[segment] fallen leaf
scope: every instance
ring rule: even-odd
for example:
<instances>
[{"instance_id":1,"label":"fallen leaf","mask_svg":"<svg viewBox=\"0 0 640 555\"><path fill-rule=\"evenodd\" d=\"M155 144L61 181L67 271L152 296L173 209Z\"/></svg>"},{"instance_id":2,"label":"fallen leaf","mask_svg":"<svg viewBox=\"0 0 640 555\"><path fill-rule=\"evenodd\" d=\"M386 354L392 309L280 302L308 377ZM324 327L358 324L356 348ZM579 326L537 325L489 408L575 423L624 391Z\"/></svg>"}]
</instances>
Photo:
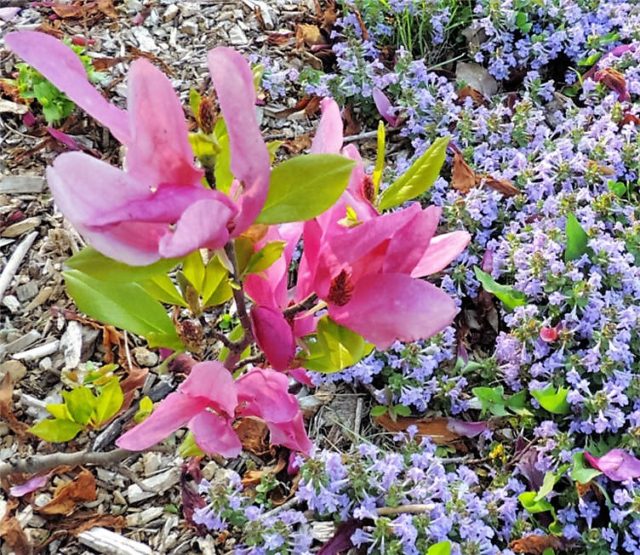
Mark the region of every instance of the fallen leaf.
<instances>
[{"instance_id":1,"label":"fallen leaf","mask_svg":"<svg viewBox=\"0 0 640 555\"><path fill-rule=\"evenodd\" d=\"M120 530L126 526L126 519L120 515L89 513L78 513L72 517L64 519L60 524L70 534L76 536L87 530L98 526Z\"/></svg>"},{"instance_id":2,"label":"fallen leaf","mask_svg":"<svg viewBox=\"0 0 640 555\"><path fill-rule=\"evenodd\" d=\"M321 12L320 21L320 26L323 31L329 36L337 20L337 11L336 4L334 0L326 1L326 9Z\"/></svg>"},{"instance_id":3,"label":"fallen leaf","mask_svg":"<svg viewBox=\"0 0 640 555\"><path fill-rule=\"evenodd\" d=\"M28 426L18 420L13 412L13 403L12 399L13 393L13 384L11 374L7 373L0 384L0 419L4 420L12 431L21 438L26 437Z\"/></svg>"},{"instance_id":4,"label":"fallen leaf","mask_svg":"<svg viewBox=\"0 0 640 555\"><path fill-rule=\"evenodd\" d=\"M108 17L113 19L117 19L119 15L113 4L113 0L98 0L97 6L98 10Z\"/></svg>"},{"instance_id":5,"label":"fallen leaf","mask_svg":"<svg viewBox=\"0 0 640 555\"><path fill-rule=\"evenodd\" d=\"M418 430L418 435L422 437L426 436L432 439L432 441L438 445L450 445L460 441L466 437L473 437L488 428L486 423L475 423L458 421L444 417L425 418L403 417L398 417L395 421L387 414L383 415L375 418L375 422L386 430L394 433L401 432L405 432L409 426L415 426Z\"/></svg>"},{"instance_id":6,"label":"fallen leaf","mask_svg":"<svg viewBox=\"0 0 640 555\"><path fill-rule=\"evenodd\" d=\"M347 105L343 112L343 116L345 123L344 132L344 136L350 136L358 134L361 130L361 126L355 118L351 105Z\"/></svg>"},{"instance_id":7,"label":"fallen leaf","mask_svg":"<svg viewBox=\"0 0 640 555\"><path fill-rule=\"evenodd\" d=\"M280 46L289 43L295 36L293 32L289 31L283 32L276 32L270 33L267 37L267 44L274 46Z\"/></svg>"},{"instance_id":8,"label":"fallen leaf","mask_svg":"<svg viewBox=\"0 0 640 555\"><path fill-rule=\"evenodd\" d=\"M96 5L92 2L84 6L80 4L55 4L51 6L52 11L59 17L64 19L69 18L79 18L88 15L90 7L94 7Z\"/></svg>"},{"instance_id":9,"label":"fallen leaf","mask_svg":"<svg viewBox=\"0 0 640 555\"><path fill-rule=\"evenodd\" d=\"M487 104L487 100L482 94L481 92L474 88L469 85L466 85L460 89L457 93L459 103L463 103L466 98L471 98L475 106L482 106Z\"/></svg>"},{"instance_id":10,"label":"fallen leaf","mask_svg":"<svg viewBox=\"0 0 640 555\"><path fill-rule=\"evenodd\" d=\"M93 475L90 471L83 469L72 481L61 485L57 488L52 500L44 506L35 508L38 512L48 515L67 515L71 514L79 503L96 500L97 496L95 479Z\"/></svg>"},{"instance_id":11,"label":"fallen leaf","mask_svg":"<svg viewBox=\"0 0 640 555\"><path fill-rule=\"evenodd\" d=\"M476 186L477 178L475 171L467 164L462 155L458 152L454 152L452 166L451 185L452 183L453 188L464 194L468 193L472 188Z\"/></svg>"},{"instance_id":12,"label":"fallen leaf","mask_svg":"<svg viewBox=\"0 0 640 555\"><path fill-rule=\"evenodd\" d=\"M634 114L629 112L625 113L619 124L620 128L630 123L637 124L635 125L640 124L640 118Z\"/></svg>"},{"instance_id":13,"label":"fallen leaf","mask_svg":"<svg viewBox=\"0 0 640 555\"><path fill-rule=\"evenodd\" d=\"M310 147L312 143L311 138L309 134L304 134L298 136L293 139L285 141L282 146L283 149L287 151L288 154L294 155L306 150Z\"/></svg>"},{"instance_id":14,"label":"fallen leaf","mask_svg":"<svg viewBox=\"0 0 640 555\"><path fill-rule=\"evenodd\" d=\"M260 469L247 471L242 478L242 483L243 487L255 486L261 482L263 476L268 475L276 475L287 467L287 462L284 457L280 457L274 465L265 466Z\"/></svg>"},{"instance_id":15,"label":"fallen leaf","mask_svg":"<svg viewBox=\"0 0 640 555\"><path fill-rule=\"evenodd\" d=\"M317 25L301 23L296 26L296 47L300 49L303 46L311 47L316 46L326 46L327 42L320 29Z\"/></svg>"},{"instance_id":16,"label":"fallen leaf","mask_svg":"<svg viewBox=\"0 0 640 555\"><path fill-rule=\"evenodd\" d=\"M144 385L149 372L148 368L139 368L134 366L134 367L130 369L127 376L120 384L123 392L124 398L123 404L119 412L122 412L128 409L132 402L136 392L139 389Z\"/></svg>"},{"instance_id":17,"label":"fallen leaf","mask_svg":"<svg viewBox=\"0 0 640 555\"><path fill-rule=\"evenodd\" d=\"M509 546L514 552L532 555L542 555L546 549L551 549L558 550L563 549L566 545L566 543L556 536L546 535L530 534L512 542Z\"/></svg>"},{"instance_id":18,"label":"fallen leaf","mask_svg":"<svg viewBox=\"0 0 640 555\"><path fill-rule=\"evenodd\" d=\"M258 456L262 456L270 452L269 435L269 430L265 422L254 418L249 417L240 419L235 425L234 429L240 440L244 449Z\"/></svg>"},{"instance_id":19,"label":"fallen leaf","mask_svg":"<svg viewBox=\"0 0 640 555\"><path fill-rule=\"evenodd\" d=\"M32 555L33 549L25 533L16 517L11 514L13 510L18 506L18 501L10 499L7 503L6 511L3 518L0 522L0 537L3 541L2 543L8 548L10 552L16 555Z\"/></svg>"},{"instance_id":20,"label":"fallen leaf","mask_svg":"<svg viewBox=\"0 0 640 555\"><path fill-rule=\"evenodd\" d=\"M498 179L488 175L484 175L482 178L482 182L487 186L503 194L504 196L509 197L518 195L521 191L513 185L511 181L506 179Z\"/></svg>"},{"instance_id":21,"label":"fallen leaf","mask_svg":"<svg viewBox=\"0 0 640 555\"><path fill-rule=\"evenodd\" d=\"M93 67L96 71L101 72L106 70L126 60L126 58L120 57L105 57L101 58L94 58L91 62Z\"/></svg>"},{"instance_id":22,"label":"fallen leaf","mask_svg":"<svg viewBox=\"0 0 640 555\"><path fill-rule=\"evenodd\" d=\"M307 95L301 99L292 107L274 113L273 116L279 119L284 119L301 112L308 117L315 115L319 111L321 98L315 95Z\"/></svg>"},{"instance_id":23,"label":"fallen leaf","mask_svg":"<svg viewBox=\"0 0 640 555\"><path fill-rule=\"evenodd\" d=\"M354 13L361 31L362 39L366 41L369 40L369 33L367 29L363 19L362 16L358 10L354 10Z\"/></svg>"}]
</instances>

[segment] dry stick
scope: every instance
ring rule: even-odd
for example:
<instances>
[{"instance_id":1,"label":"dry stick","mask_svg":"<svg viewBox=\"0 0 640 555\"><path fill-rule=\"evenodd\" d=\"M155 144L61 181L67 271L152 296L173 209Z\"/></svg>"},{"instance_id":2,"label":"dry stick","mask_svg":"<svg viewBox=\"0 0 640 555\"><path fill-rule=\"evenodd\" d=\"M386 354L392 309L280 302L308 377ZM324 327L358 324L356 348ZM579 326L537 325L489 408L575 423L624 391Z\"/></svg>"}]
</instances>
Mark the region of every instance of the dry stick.
<instances>
[{"instance_id":1,"label":"dry stick","mask_svg":"<svg viewBox=\"0 0 640 555\"><path fill-rule=\"evenodd\" d=\"M38 231L34 231L27 236L17 247L11 256L0 276L0 299L3 297L6 290L9 286L21 263L25 256L38 235Z\"/></svg>"},{"instance_id":2,"label":"dry stick","mask_svg":"<svg viewBox=\"0 0 640 555\"><path fill-rule=\"evenodd\" d=\"M420 514L435 510L435 504L409 504L396 507L382 507L375 510L379 516L392 516L402 514Z\"/></svg>"},{"instance_id":3,"label":"dry stick","mask_svg":"<svg viewBox=\"0 0 640 555\"><path fill-rule=\"evenodd\" d=\"M108 452L103 452L81 451L73 453L58 453L47 455L36 455L13 461L0 463L0 480L12 473L21 473L32 474L48 470L59 466L98 465L107 465L119 462L138 453L122 449L116 449Z\"/></svg>"},{"instance_id":4,"label":"dry stick","mask_svg":"<svg viewBox=\"0 0 640 555\"><path fill-rule=\"evenodd\" d=\"M377 138L377 134L378 134L377 130L375 131L371 131L365 132L358 134L345 137L343 142L346 143L356 142L361 140L365 140ZM400 129L388 129L386 133L387 136L398 133Z\"/></svg>"},{"instance_id":5,"label":"dry stick","mask_svg":"<svg viewBox=\"0 0 640 555\"><path fill-rule=\"evenodd\" d=\"M245 366L249 364L257 364L263 362L265 359L264 354L260 354L249 357L247 357L241 360L234 366L233 371L234 372Z\"/></svg>"},{"instance_id":6,"label":"dry stick","mask_svg":"<svg viewBox=\"0 0 640 555\"><path fill-rule=\"evenodd\" d=\"M283 312L284 317L288 319L302 312L305 312L313 308L318 301L318 298L316 294L313 294L308 297L299 303L286 308Z\"/></svg>"}]
</instances>

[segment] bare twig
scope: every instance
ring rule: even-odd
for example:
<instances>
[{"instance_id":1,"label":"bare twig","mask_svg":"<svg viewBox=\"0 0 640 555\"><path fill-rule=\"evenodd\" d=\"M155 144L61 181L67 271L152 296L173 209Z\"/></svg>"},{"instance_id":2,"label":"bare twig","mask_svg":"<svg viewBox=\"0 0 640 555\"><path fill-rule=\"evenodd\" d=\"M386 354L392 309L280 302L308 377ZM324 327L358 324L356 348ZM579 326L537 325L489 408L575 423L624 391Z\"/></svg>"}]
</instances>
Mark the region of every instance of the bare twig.
<instances>
[{"instance_id":1,"label":"bare twig","mask_svg":"<svg viewBox=\"0 0 640 555\"><path fill-rule=\"evenodd\" d=\"M38 231L34 231L27 236L16 248L10 258L0 275L0 298L2 298L7 288L8 288L20 265L25 256L38 235Z\"/></svg>"},{"instance_id":2,"label":"bare twig","mask_svg":"<svg viewBox=\"0 0 640 555\"><path fill-rule=\"evenodd\" d=\"M302 312L305 312L311 309L318 302L318 298L316 294L313 294L308 297L299 303L293 305L285 309L283 312L284 317L288 319Z\"/></svg>"},{"instance_id":3,"label":"bare twig","mask_svg":"<svg viewBox=\"0 0 640 555\"><path fill-rule=\"evenodd\" d=\"M377 131L372 131L364 132L359 134L348 136L344 138L344 143L348 143L377 138ZM386 133L387 136L398 133L400 129L388 129Z\"/></svg>"},{"instance_id":4,"label":"bare twig","mask_svg":"<svg viewBox=\"0 0 640 555\"><path fill-rule=\"evenodd\" d=\"M235 343L229 339L228 338L227 336L220 332L216 330L211 330L211 333L215 339L219 341L226 347L230 350L233 350L235 347Z\"/></svg>"},{"instance_id":5,"label":"bare twig","mask_svg":"<svg viewBox=\"0 0 640 555\"><path fill-rule=\"evenodd\" d=\"M104 466L117 463L137 453L122 449L116 449L108 452L103 452L81 451L73 453L56 453L48 455L36 455L15 460L10 460L4 463L0 463L0 479L5 477L13 473L22 473L31 474L45 471L60 466L97 465Z\"/></svg>"},{"instance_id":6,"label":"bare twig","mask_svg":"<svg viewBox=\"0 0 640 555\"><path fill-rule=\"evenodd\" d=\"M407 505L403 505L396 507L381 507L375 510L379 516L392 516L402 514L420 514L429 512L435 509L435 504L409 504Z\"/></svg>"},{"instance_id":7,"label":"bare twig","mask_svg":"<svg viewBox=\"0 0 640 555\"><path fill-rule=\"evenodd\" d=\"M265 358L264 354L258 354L258 355L247 357L239 361L235 366L233 370L234 372L245 366L249 364L257 364L263 362Z\"/></svg>"}]
</instances>

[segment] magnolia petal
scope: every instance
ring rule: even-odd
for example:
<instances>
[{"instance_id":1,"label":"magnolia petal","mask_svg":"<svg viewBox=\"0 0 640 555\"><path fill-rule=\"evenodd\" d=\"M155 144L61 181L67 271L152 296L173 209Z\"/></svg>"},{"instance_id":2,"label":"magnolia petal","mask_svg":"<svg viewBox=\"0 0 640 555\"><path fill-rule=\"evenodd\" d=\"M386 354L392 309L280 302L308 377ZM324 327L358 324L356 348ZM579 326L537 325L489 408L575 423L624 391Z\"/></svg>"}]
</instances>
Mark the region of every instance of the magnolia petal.
<instances>
[{"instance_id":1,"label":"magnolia petal","mask_svg":"<svg viewBox=\"0 0 640 555\"><path fill-rule=\"evenodd\" d=\"M404 273L409 274L416 266L429 246L431 240L435 234L442 211L440 207L431 206L417 213L415 217L409 221L392 235L385 256L383 267L383 272Z\"/></svg>"},{"instance_id":2,"label":"magnolia petal","mask_svg":"<svg viewBox=\"0 0 640 555\"><path fill-rule=\"evenodd\" d=\"M262 138L255 111L255 90L252 72L248 63L238 52L226 47L218 47L208 53L208 64L228 133L231 153L231 169L236 180L242 184L242 193L239 200L240 211L236 219L232 235L237 236L247 229L254 221L262 209L267 196L270 174L270 157L266 146Z\"/></svg>"},{"instance_id":3,"label":"magnolia petal","mask_svg":"<svg viewBox=\"0 0 640 555\"><path fill-rule=\"evenodd\" d=\"M399 119L394 113L394 109L390 101L383 91L377 88L373 89L373 99L377 109L380 114L392 127L396 127L398 125Z\"/></svg>"},{"instance_id":4,"label":"magnolia petal","mask_svg":"<svg viewBox=\"0 0 640 555\"><path fill-rule=\"evenodd\" d=\"M594 468L600 471L613 481L623 481L640 478L640 460L635 457L623 449L613 449L601 457L596 457L585 451L584 456L587 462Z\"/></svg>"},{"instance_id":5,"label":"magnolia petal","mask_svg":"<svg viewBox=\"0 0 640 555\"><path fill-rule=\"evenodd\" d=\"M277 423L267 422L271 435L270 442L275 445L281 445L293 450L309 455L313 445L308 437L305 429L303 415L299 410L296 415L289 421Z\"/></svg>"},{"instance_id":6,"label":"magnolia petal","mask_svg":"<svg viewBox=\"0 0 640 555\"><path fill-rule=\"evenodd\" d=\"M217 200L203 200L193 204L186 209L176 224L174 231L168 231L161 239L159 245L159 252L162 258L171 258L184 256L199 248L206 248L215 249L223 247L229 239L228 224L234 213L227 205Z\"/></svg>"},{"instance_id":7,"label":"magnolia petal","mask_svg":"<svg viewBox=\"0 0 640 555\"><path fill-rule=\"evenodd\" d=\"M322 112L321 118L309 152L316 154L338 154L343 145L343 123L339 108L336 102L331 98L327 97L322 100L320 104Z\"/></svg>"},{"instance_id":8,"label":"magnolia petal","mask_svg":"<svg viewBox=\"0 0 640 555\"><path fill-rule=\"evenodd\" d=\"M484 421L474 422L465 421L451 418L447 418L447 428L458 435L470 438L476 437L489 429L488 423Z\"/></svg>"},{"instance_id":9,"label":"magnolia petal","mask_svg":"<svg viewBox=\"0 0 640 555\"><path fill-rule=\"evenodd\" d=\"M233 458L239 455L242 450L242 445L240 440L229 421L221 416L210 412L202 412L195 417L189 424L189 429L193 432L196 444L205 452L211 454L218 454L227 458Z\"/></svg>"},{"instance_id":10,"label":"magnolia petal","mask_svg":"<svg viewBox=\"0 0 640 555\"><path fill-rule=\"evenodd\" d=\"M157 406L149 417L123 435L115 443L121 448L133 451L140 451L148 448L160 442L185 425L195 416L206 409L207 401L203 398L195 398L179 393L172 393Z\"/></svg>"},{"instance_id":11,"label":"magnolia petal","mask_svg":"<svg viewBox=\"0 0 640 555\"><path fill-rule=\"evenodd\" d=\"M329 305L329 313L335 321L361 335L380 349L386 349L396 340L407 342L428 338L441 331L452 322L457 312L454 301L444 292L430 283L412 278L402 274L372 274L364 277L356 283L350 301L344 306Z\"/></svg>"},{"instance_id":12,"label":"magnolia petal","mask_svg":"<svg viewBox=\"0 0 640 555\"><path fill-rule=\"evenodd\" d=\"M47 34L33 31L21 31L7 34L4 38L5 43L8 48L46 77L50 82L63 92L76 104L109 129L116 138L125 145L129 144L131 138L127 113L105 99L95 87L90 83L85 69L81 61L72 49L59 40Z\"/></svg>"},{"instance_id":13,"label":"magnolia petal","mask_svg":"<svg viewBox=\"0 0 640 555\"><path fill-rule=\"evenodd\" d=\"M292 329L280 310L266 307L255 306L251 312L251 319L253 331L256 341L264 353L270 365L277 370L284 370L288 368L295 354L295 341Z\"/></svg>"},{"instance_id":14,"label":"magnolia petal","mask_svg":"<svg viewBox=\"0 0 640 555\"><path fill-rule=\"evenodd\" d=\"M38 475L31 478L25 482L21 484L10 487L9 494L13 497L21 497L36 490L45 486L49 480L51 472L42 475Z\"/></svg>"},{"instance_id":15,"label":"magnolia petal","mask_svg":"<svg viewBox=\"0 0 640 555\"><path fill-rule=\"evenodd\" d=\"M255 416L268 422L277 423L286 422L292 420L300 409L295 396L288 393L288 376L273 370L261 369L255 369L240 377L236 382L240 407L238 413L244 416Z\"/></svg>"},{"instance_id":16,"label":"magnolia petal","mask_svg":"<svg viewBox=\"0 0 640 555\"><path fill-rule=\"evenodd\" d=\"M141 58L132 63L128 78L128 105L132 139L128 146L126 158L128 172L151 189L164 184L195 186L199 187L203 172L194 166L194 155L188 139L188 130L181 104L168 78L147 60Z\"/></svg>"},{"instance_id":17,"label":"magnolia petal","mask_svg":"<svg viewBox=\"0 0 640 555\"><path fill-rule=\"evenodd\" d=\"M411 273L411 277L422 277L439 272L449 265L466 248L470 241L471 237L466 231L456 231L450 233L439 235L432 238L428 248L424 253L422 257Z\"/></svg>"},{"instance_id":18,"label":"magnolia petal","mask_svg":"<svg viewBox=\"0 0 640 555\"><path fill-rule=\"evenodd\" d=\"M216 410L226 413L229 417L233 417L238 401L235 385L232 374L220 363L216 361L208 361L195 364L191 369L187 379L178 387L181 393L194 398L204 399L213 404Z\"/></svg>"},{"instance_id":19,"label":"magnolia petal","mask_svg":"<svg viewBox=\"0 0 640 555\"><path fill-rule=\"evenodd\" d=\"M19 13L21 9L20 7L9 7L5 8L0 8L0 19L7 22L12 20Z\"/></svg>"}]
</instances>

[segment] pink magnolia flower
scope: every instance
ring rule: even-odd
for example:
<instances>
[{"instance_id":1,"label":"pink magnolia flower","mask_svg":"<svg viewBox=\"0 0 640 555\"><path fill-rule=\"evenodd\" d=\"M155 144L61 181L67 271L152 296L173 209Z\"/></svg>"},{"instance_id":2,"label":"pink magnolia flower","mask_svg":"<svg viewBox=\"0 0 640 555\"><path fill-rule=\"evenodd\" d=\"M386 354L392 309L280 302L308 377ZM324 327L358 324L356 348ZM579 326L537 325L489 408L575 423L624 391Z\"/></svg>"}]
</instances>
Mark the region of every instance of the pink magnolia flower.
<instances>
[{"instance_id":1,"label":"pink magnolia flower","mask_svg":"<svg viewBox=\"0 0 640 555\"><path fill-rule=\"evenodd\" d=\"M623 481L640 478L640 460L635 457L623 449L613 449L601 457L596 457L585 451L584 456L588 463L594 468L600 471L611 480L616 481Z\"/></svg>"},{"instance_id":2,"label":"pink magnolia flower","mask_svg":"<svg viewBox=\"0 0 640 555\"><path fill-rule=\"evenodd\" d=\"M395 114L395 109L392 105L389 99L382 90L375 88L372 95L374 102L379 113L393 128L399 125L399 117Z\"/></svg>"},{"instance_id":3,"label":"pink magnolia flower","mask_svg":"<svg viewBox=\"0 0 640 555\"><path fill-rule=\"evenodd\" d=\"M47 171L48 181L58 207L91 245L104 254L132 265L145 265L162 258L180 257L200 247L220 248L233 236L247 228L260 211L267 193L270 168L268 151L261 138L254 107L255 96L251 69L238 53L225 48L218 48L209 53L209 64L229 135L232 170L236 178L230 196L204 187L201 182L203 173L195 164L182 107L167 77L145 59L137 59L131 66L128 78L128 106L126 111L108 102L89 81L82 63L71 49L56 39L43 33L24 31L8 34L4 39L8 47L40 72L78 105L107 127L126 148L126 167L124 171L82 153L74 152L62 154Z\"/></svg>"},{"instance_id":4,"label":"pink magnolia flower","mask_svg":"<svg viewBox=\"0 0 640 555\"><path fill-rule=\"evenodd\" d=\"M272 370L255 369L234 381L229 371L219 362L203 362L194 365L188 377L179 387L177 392L172 393L158 405L147 419L120 437L116 442L119 447L134 451L144 450L163 440L186 424L194 435L196 443L203 451L229 457L235 457L242 451L242 445L232 425L237 417L256 417L265 421L271 433L271 442L308 454L312 445L305 432L303 418L295 396L288 393L288 380L286 376Z\"/></svg>"}]
</instances>

